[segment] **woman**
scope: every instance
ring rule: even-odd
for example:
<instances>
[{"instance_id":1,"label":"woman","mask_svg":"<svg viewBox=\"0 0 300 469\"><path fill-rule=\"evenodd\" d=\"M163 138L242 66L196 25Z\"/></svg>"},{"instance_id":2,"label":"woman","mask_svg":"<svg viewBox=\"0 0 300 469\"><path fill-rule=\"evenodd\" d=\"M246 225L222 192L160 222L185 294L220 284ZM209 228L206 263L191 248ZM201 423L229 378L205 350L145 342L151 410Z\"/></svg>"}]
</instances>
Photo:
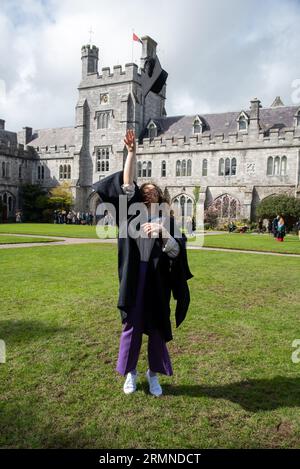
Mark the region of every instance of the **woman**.
<instances>
[{"instance_id":1,"label":"woman","mask_svg":"<svg viewBox=\"0 0 300 469\"><path fill-rule=\"evenodd\" d=\"M281 216L280 216L278 221L277 230L277 241L283 242L284 237L286 233L285 228L285 222L283 217Z\"/></svg>"},{"instance_id":2,"label":"woman","mask_svg":"<svg viewBox=\"0 0 300 469\"><path fill-rule=\"evenodd\" d=\"M126 395L136 391L137 372L136 368L142 341L143 332L148 335L148 356L149 368L146 372L150 393L155 396L160 396L162 392L156 373L172 375L173 371L166 343L172 339L170 316L170 305L171 291L177 302L175 314L177 328L184 319L189 306L190 298L187 280L193 277L189 269L185 245L186 237L181 234L166 208L166 203L161 210L158 205L165 202L161 189L156 184L144 183L139 187L133 179L136 162L136 149L135 136L133 130L128 130L124 141L128 153L123 171L115 173L94 184L93 188L97 191L102 201L111 203L119 229L118 244L118 268L120 285L118 302L123 326L121 335L118 359L116 369L123 376L127 375L123 388ZM138 212L143 212L145 223L134 224L138 220L136 211L132 210L136 202ZM123 203L120 199L122 195L127 199L128 210L124 216Z\"/></svg>"}]
</instances>

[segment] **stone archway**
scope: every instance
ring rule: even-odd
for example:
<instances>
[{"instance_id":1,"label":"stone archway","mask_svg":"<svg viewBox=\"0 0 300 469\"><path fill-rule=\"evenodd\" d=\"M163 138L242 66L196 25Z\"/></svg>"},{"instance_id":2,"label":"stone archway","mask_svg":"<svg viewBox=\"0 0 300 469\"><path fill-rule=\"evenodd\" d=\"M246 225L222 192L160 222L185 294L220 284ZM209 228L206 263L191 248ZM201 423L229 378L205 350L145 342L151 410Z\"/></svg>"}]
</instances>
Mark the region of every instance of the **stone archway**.
<instances>
[{"instance_id":1,"label":"stone archway","mask_svg":"<svg viewBox=\"0 0 300 469\"><path fill-rule=\"evenodd\" d=\"M2 222L7 222L8 218L13 217L15 216L16 204L16 199L14 195L11 192L7 191L3 191L0 193L0 197L2 202L3 209L2 210Z\"/></svg>"}]
</instances>

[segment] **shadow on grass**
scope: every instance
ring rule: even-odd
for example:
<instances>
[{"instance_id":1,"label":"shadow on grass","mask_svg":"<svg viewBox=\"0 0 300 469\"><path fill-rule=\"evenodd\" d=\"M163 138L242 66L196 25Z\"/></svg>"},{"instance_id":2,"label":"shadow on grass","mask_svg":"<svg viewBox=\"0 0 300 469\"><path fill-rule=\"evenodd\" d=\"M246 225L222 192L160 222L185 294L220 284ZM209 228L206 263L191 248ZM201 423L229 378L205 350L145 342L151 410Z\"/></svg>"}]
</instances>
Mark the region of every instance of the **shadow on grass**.
<instances>
[{"instance_id":1,"label":"shadow on grass","mask_svg":"<svg viewBox=\"0 0 300 469\"><path fill-rule=\"evenodd\" d=\"M212 398L228 400L238 404L244 409L248 411L254 412L262 410L272 410L283 407L300 407L300 378L290 378L282 376L277 376L272 379L252 379L219 386L203 386L199 385L177 386L175 387L169 384L164 384L164 395L185 395L191 397L200 397L204 396Z\"/></svg>"},{"instance_id":2,"label":"shadow on grass","mask_svg":"<svg viewBox=\"0 0 300 469\"><path fill-rule=\"evenodd\" d=\"M47 336L58 333L65 332L71 328L67 327L57 327L48 325L44 322L40 321L12 320L2 320L0 323L0 339L12 343L21 343Z\"/></svg>"}]
</instances>

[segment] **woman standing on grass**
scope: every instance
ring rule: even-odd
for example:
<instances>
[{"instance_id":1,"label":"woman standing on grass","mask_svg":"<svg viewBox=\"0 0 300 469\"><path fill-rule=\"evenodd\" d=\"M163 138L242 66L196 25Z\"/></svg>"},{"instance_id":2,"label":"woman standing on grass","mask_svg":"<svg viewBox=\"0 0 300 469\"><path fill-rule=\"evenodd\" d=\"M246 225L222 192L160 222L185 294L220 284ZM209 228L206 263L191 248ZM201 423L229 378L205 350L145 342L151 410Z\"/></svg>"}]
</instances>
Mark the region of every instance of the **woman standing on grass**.
<instances>
[{"instance_id":1,"label":"woman standing on grass","mask_svg":"<svg viewBox=\"0 0 300 469\"><path fill-rule=\"evenodd\" d=\"M150 392L153 396L159 396L163 393L156 374L172 375L173 371L166 343L172 339L170 316L170 305L171 291L177 302L175 314L177 328L184 319L189 306L190 298L187 280L193 277L189 269L186 251L186 237L180 233L170 212L156 208L165 202L162 191L155 183L143 183L140 188L133 179L136 165L136 148L135 135L132 130L128 130L124 142L128 152L124 169L105 178L93 185L103 202L110 202L115 210L116 220L119 227L118 246L118 268L120 284L118 306L120 310L123 327L120 339L119 353L116 369L123 376L127 375L123 388L126 395L136 391L137 372L136 368L142 343L142 333L148 334L148 359L149 367L146 373ZM133 222L137 215L128 214L134 203L138 203L140 212L146 213L146 222L139 224L140 232ZM128 210L125 217L121 213L120 199L122 195L127 197Z\"/></svg>"},{"instance_id":2,"label":"woman standing on grass","mask_svg":"<svg viewBox=\"0 0 300 469\"><path fill-rule=\"evenodd\" d=\"M283 242L285 234L286 234L284 217L280 216L278 221L277 230L277 241Z\"/></svg>"}]
</instances>

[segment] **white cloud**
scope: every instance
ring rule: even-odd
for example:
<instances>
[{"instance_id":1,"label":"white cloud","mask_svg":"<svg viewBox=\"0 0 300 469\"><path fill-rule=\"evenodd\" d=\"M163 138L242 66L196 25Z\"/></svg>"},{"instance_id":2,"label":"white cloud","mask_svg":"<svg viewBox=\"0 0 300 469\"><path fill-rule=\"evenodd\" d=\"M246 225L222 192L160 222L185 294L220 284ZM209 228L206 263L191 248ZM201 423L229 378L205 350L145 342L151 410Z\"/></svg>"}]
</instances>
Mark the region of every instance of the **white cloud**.
<instances>
[{"instance_id":1,"label":"white cloud","mask_svg":"<svg viewBox=\"0 0 300 469\"><path fill-rule=\"evenodd\" d=\"M299 75L299 36L300 4L295 0L267 0L263 2L256 0L246 3L239 0L185 0L152 0L150 4L147 0L88 0L84 2L77 0L2 0L0 16L0 81L5 82L6 98L0 100L0 118L6 119L8 128L16 131L26 125L37 128L73 125L77 98L77 87L80 80L81 68L80 52L81 46L89 41L89 28L94 29L93 41L100 49L100 68L132 61L132 44L134 61L139 63L140 45L131 41L132 27L138 35L151 35L158 43L158 52L162 65L169 73L167 91L167 111L169 115L230 111L248 107L250 99L255 96L261 99L264 106L270 105L276 95L281 95L286 104L291 104L292 84Z\"/></svg>"}]
</instances>

